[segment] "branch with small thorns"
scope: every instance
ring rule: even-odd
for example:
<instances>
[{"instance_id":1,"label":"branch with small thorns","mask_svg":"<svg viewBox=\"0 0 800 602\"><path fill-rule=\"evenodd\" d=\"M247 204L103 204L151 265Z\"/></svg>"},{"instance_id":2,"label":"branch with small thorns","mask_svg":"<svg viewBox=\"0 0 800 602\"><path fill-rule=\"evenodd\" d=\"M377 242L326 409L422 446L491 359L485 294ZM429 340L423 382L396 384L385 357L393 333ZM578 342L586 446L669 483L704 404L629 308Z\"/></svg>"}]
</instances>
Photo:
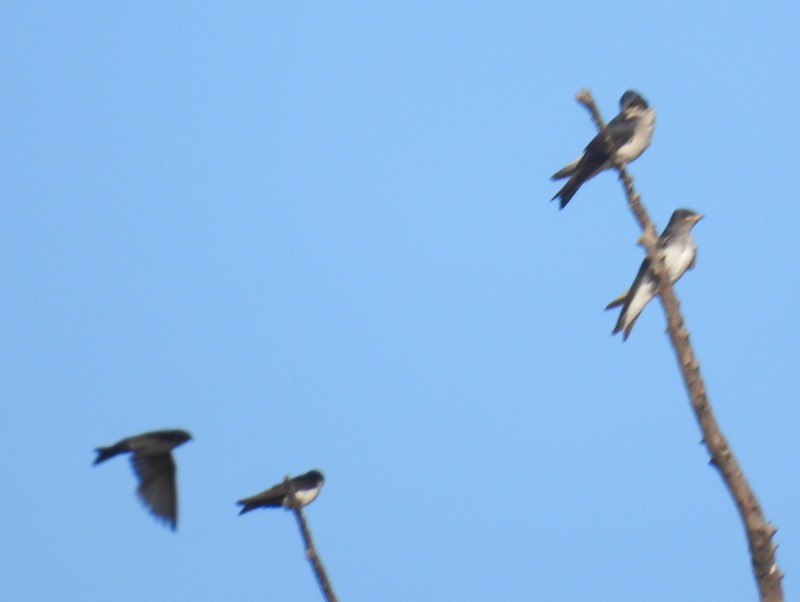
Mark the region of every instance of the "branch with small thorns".
<instances>
[{"instance_id":1,"label":"branch with small thorns","mask_svg":"<svg viewBox=\"0 0 800 602\"><path fill-rule=\"evenodd\" d=\"M702 441L711 457L709 463L716 467L731 495L744 524L749 546L754 575L758 586L761 602L783 602L781 582L783 575L777 564L775 556L776 544L771 540L777 531L765 518L759 503L713 415L700 370L700 366L689 340L689 335L664 262L664 253L659 252L656 231L634 187L633 179L627 172L623 162L614 162L625 191L628 205L642 230L638 243L645 248L658 284L658 294L667 317L667 329L690 400L691 405L703 436ZM576 94L576 100L589 111L595 124L600 132L605 132L606 126L588 90L584 89ZM604 136L607 146L611 149L608 137Z\"/></svg>"}]
</instances>

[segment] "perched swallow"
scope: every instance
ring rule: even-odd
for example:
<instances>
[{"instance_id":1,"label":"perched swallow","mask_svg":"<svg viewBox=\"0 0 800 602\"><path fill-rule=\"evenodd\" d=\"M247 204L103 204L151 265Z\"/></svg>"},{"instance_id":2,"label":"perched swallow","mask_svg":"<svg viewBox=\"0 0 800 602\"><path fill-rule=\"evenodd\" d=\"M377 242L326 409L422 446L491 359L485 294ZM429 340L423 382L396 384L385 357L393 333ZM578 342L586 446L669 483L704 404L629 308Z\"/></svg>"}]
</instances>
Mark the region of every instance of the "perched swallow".
<instances>
[{"instance_id":1,"label":"perched swallow","mask_svg":"<svg viewBox=\"0 0 800 602\"><path fill-rule=\"evenodd\" d=\"M697 248L691 236L691 231L694 226L703 216L688 209L679 209L674 211L668 224L658 239L658 249L664 252L665 262L670 279L673 284L689 269L693 268L696 258ZM658 282L651 269L650 259L645 258L630 289L611 302L606 308L607 310L622 305L621 313L612 334L623 331L623 340L627 340L636 320L644 308L657 292Z\"/></svg>"},{"instance_id":2,"label":"perched swallow","mask_svg":"<svg viewBox=\"0 0 800 602\"><path fill-rule=\"evenodd\" d=\"M304 506L310 503L317 497L324 482L324 475L319 470L312 470L304 474L297 476L277 484L258 494L238 501L237 503L243 506L240 512L242 514L259 507L278 507L293 508L292 493L294 494L295 503L300 507Z\"/></svg>"},{"instance_id":3,"label":"perched swallow","mask_svg":"<svg viewBox=\"0 0 800 602\"><path fill-rule=\"evenodd\" d=\"M146 433L126 438L111 446L95 449L98 455L94 462L94 466L118 454L132 452L131 463L139 481L137 492L140 499L155 517L163 521L175 531L177 520L177 496L175 478L176 467L171 454L172 449L190 440L192 435L182 430L160 430Z\"/></svg>"},{"instance_id":4,"label":"perched swallow","mask_svg":"<svg viewBox=\"0 0 800 602\"><path fill-rule=\"evenodd\" d=\"M605 131L600 133L591 140L581 156L554 174L550 179L557 180L569 177L566 183L551 200L560 199L560 208L563 209L582 185L601 171L612 167L615 158L625 164L638 158L650 144L654 128L655 112L637 92L628 89L620 98L620 113L607 124ZM609 142L608 147L604 138L604 134L608 136Z\"/></svg>"}]
</instances>

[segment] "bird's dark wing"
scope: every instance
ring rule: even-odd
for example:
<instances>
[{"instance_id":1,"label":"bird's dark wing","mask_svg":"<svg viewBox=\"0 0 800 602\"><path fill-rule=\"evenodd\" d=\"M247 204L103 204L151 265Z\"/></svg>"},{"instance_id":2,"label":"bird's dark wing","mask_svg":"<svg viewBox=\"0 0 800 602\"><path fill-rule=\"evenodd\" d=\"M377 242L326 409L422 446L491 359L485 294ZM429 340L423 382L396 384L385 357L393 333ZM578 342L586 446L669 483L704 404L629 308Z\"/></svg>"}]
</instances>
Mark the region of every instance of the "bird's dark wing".
<instances>
[{"instance_id":1,"label":"bird's dark wing","mask_svg":"<svg viewBox=\"0 0 800 602\"><path fill-rule=\"evenodd\" d=\"M619 114L612 119L607 125L605 131L609 138L611 143L612 149L615 152L633 137L638 119L634 118L627 118L623 115ZM592 145L606 144L602 139L602 134L598 134L587 146L587 152Z\"/></svg>"},{"instance_id":2,"label":"bird's dark wing","mask_svg":"<svg viewBox=\"0 0 800 602\"><path fill-rule=\"evenodd\" d=\"M247 512L258 507L281 507L285 498L288 493L287 487L284 483L280 483L258 494L238 501L238 503L244 507L240 510L240 514Z\"/></svg>"},{"instance_id":3,"label":"bird's dark wing","mask_svg":"<svg viewBox=\"0 0 800 602\"><path fill-rule=\"evenodd\" d=\"M677 236L681 235L685 235L685 232L680 232L679 227L671 227L669 226L664 229L658 240L658 248L663 250L671 244L675 240Z\"/></svg>"},{"instance_id":4,"label":"bird's dark wing","mask_svg":"<svg viewBox=\"0 0 800 602\"><path fill-rule=\"evenodd\" d=\"M597 169L633 137L633 135L636 130L636 119L626 119L618 114L615 118L608 122L605 133L611 143L611 148L606 147L606 143L603 133L599 133L587 144L583 154L585 165L581 166L586 173L591 173L592 169Z\"/></svg>"},{"instance_id":5,"label":"bird's dark wing","mask_svg":"<svg viewBox=\"0 0 800 602\"><path fill-rule=\"evenodd\" d=\"M612 334L615 334L623 330L626 315L630 309L630 305L640 287L652 276L650 272L650 260L645 257L624 301L619 317ZM623 341L627 339L639 314L631 318L632 319L623 333ZM619 305L616 298L606 309Z\"/></svg>"},{"instance_id":6,"label":"bird's dark wing","mask_svg":"<svg viewBox=\"0 0 800 602\"><path fill-rule=\"evenodd\" d=\"M582 185L601 171L610 166L611 156L633 136L635 129L635 121L618 116L608 123L605 133L598 133L586 147L583 154L575 165L570 164L552 176L552 179L558 179L569 174L569 179L551 200L560 199L560 206L562 210ZM607 147L605 139L606 134L610 140L610 148Z\"/></svg>"},{"instance_id":7,"label":"bird's dark wing","mask_svg":"<svg viewBox=\"0 0 800 602\"><path fill-rule=\"evenodd\" d=\"M131 459L134 470L140 482L137 492L142 501L152 514L166 523L174 530L177 523L177 496L175 480L175 464L170 453L152 454L135 453Z\"/></svg>"},{"instance_id":8,"label":"bird's dark wing","mask_svg":"<svg viewBox=\"0 0 800 602\"><path fill-rule=\"evenodd\" d=\"M595 149L590 151L592 144L599 138L595 138L587 147L587 149L578 161L568 180L560 190L553 196L551 200L559 199L560 208L563 209L569 202L578 190L585 182L593 177L603 169L608 166L608 156L605 152L605 146L601 139L599 145L595 145ZM553 176L554 180L562 172L559 172Z\"/></svg>"}]
</instances>

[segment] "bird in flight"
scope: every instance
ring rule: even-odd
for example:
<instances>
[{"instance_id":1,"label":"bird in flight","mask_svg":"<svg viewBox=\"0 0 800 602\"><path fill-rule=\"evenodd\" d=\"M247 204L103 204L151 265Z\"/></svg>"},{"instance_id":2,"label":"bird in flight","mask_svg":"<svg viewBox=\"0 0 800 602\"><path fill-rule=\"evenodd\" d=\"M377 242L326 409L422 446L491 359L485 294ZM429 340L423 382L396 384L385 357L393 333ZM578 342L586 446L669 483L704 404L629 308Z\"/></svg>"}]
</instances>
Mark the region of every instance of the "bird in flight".
<instances>
[{"instance_id":1,"label":"bird in flight","mask_svg":"<svg viewBox=\"0 0 800 602\"><path fill-rule=\"evenodd\" d=\"M96 448L97 455L94 466L121 453L131 453L131 463L139 482L137 493L140 499L153 515L175 530L177 523L177 495L175 477L176 467L171 452L176 447L190 440L192 435L183 430L159 430L125 438L111 446Z\"/></svg>"}]
</instances>

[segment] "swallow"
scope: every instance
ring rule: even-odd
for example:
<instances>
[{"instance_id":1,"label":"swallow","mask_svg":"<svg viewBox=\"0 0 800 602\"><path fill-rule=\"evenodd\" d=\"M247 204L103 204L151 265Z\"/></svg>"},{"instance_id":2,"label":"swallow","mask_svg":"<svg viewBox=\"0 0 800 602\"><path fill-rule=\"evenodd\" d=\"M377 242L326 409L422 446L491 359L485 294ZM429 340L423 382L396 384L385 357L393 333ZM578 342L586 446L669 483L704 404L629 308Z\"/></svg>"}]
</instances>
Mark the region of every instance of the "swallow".
<instances>
[{"instance_id":1,"label":"swallow","mask_svg":"<svg viewBox=\"0 0 800 602\"><path fill-rule=\"evenodd\" d=\"M177 496L175 478L176 467L171 452L176 447L190 440L192 435L182 430L160 430L125 438L111 446L96 448L97 457L94 462L94 466L121 453L131 453L131 463L139 482L137 493L142 502L156 518L164 522L174 531L177 524Z\"/></svg>"},{"instance_id":2,"label":"swallow","mask_svg":"<svg viewBox=\"0 0 800 602\"><path fill-rule=\"evenodd\" d=\"M256 495L238 501L237 504L243 505L239 515L259 507L282 507L290 509L296 507L302 507L312 502L318 495L324 482L324 475L319 470L311 470L306 473L283 481Z\"/></svg>"},{"instance_id":3,"label":"swallow","mask_svg":"<svg viewBox=\"0 0 800 602\"><path fill-rule=\"evenodd\" d=\"M669 222L657 241L657 248L664 253L665 264L672 283L676 282L687 270L694 267L697 253L697 248L691 236L691 229L704 216L688 209L677 209L673 213ZM607 305L606 310L622 305L621 313L612 334L623 331L623 340L627 340L636 320L644 308L655 295L658 287L658 281L651 269L650 258L645 258L630 289L622 294Z\"/></svg>"},{"instance_id":4,"label":"swallow","mask_svg":"<svg viewBox=\"0 0 800 602\"><path fill-rule=\"evenodd\" d=\"M620 113L609 122L604 131L596 135L589 143L581 156L554 174L550 179L555 180L570 178L551 200L560 199L560 208L563 209L582 185L600 172L613 166L615 159L624 165L636 159L649 147L654 129L655 113L642 96L631 90L627 90L620 99ZM608 145L604 137L608 135Z\"/></svg>"}]
</instances>

